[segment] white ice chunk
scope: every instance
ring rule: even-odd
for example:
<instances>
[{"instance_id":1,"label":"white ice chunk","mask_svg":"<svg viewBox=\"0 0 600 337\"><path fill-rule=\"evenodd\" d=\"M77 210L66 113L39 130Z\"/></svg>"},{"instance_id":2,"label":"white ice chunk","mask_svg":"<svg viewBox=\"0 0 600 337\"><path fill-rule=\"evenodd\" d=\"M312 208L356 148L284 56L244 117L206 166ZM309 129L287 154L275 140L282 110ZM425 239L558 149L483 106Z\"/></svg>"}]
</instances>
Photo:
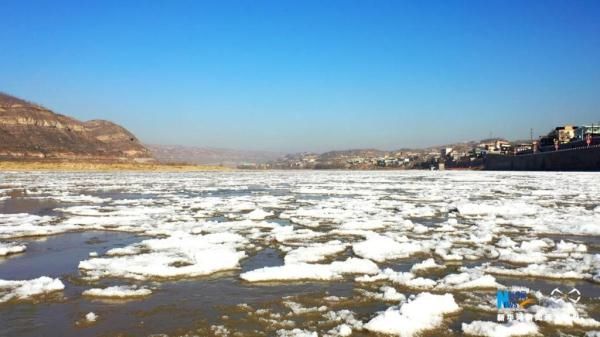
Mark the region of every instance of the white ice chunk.
<instances>
[{"instance_id":1,"label":"white ice chunk","mask_svg":"<svg viewBox=\"0 0 600 337\"><path fill-rule=\"evenodd\" d=\"M12 254L20 253L25 251L27 247L26 246L26 245L15 243L4 243L0 242L0 256L4 256Z\"/></svg>"},{"instance_id":2,"label":"white ice chunk","mask_svg":"<svg viewBox=\"0 0 600 337\"><path fill-rule=\"evenodd\" d=\"M289 330L278 330L277 333L277 337L318 337L318 336L317 332L312 332L308 330L304 330L296 328L297 329Z\"/></svg>"},{"instance_id":3,"label":"white ice chunk","mask_svg":"<svg viewBox=\"0 0 600 337\"><path fill-rule=\"evenodd\" d=\"M250 220L263 220L268 217L273 216L274 213L265 211L262 209L258 208L247 214L246 213L246 218Z\"/></svg>"},{"instance_id":4,"label":"white ice chunk","mask_svg":"<svg viewBox=\"0 0 600 337\"><path fill-rule=\"evenodd\" d=\"M85 315L85 319L89 322L91 323L96 321L98 318L98 316L93 312L89 312L89 313Z\"/></svg>"},{"instance_id":5,"label":"white ice chunk","mask_svg":"<svg viewBox=\"0 0 600 337\"><path fill-rule=\"evenodd\" d=\"M389 259L404 258L408 257L414 253L427 251L429 250L417 242L399 242L389 237L374 233L369 235L368 235L366 240L353 245L353 250L358 256L370 259L378 262L382 262Z\"/></svg>"},{"instance_id":6,"label":"white ice chunk","mask_svg":"<svg viewBox=\"0 0 600 337\"><path fill-rule=\"evenodd\" d=\"M79 267L89 278L97 278L111 276L138 279L142 280L154 277L159 278L190 277L206 275L220 271L239 268L239 259L245 257L245 253L236 250L236 246L245 240L240 235L231 233L219 233L200 236L178 232L167 238L146 240L134 246L150 250L150 252L137 255L129 255L101 258L94 258L80 262ZM129 252L129 248L124 250Z\"/></svg>"},{"instance_id":7,"label":"white ice chunk","mask_svg":"<svg viewBox=\"0 0 600 337\"><path fill-rule=\"evenodd\" d=\"M584 327L600 327L600 322L592 318L584 317L584 312L576 307L576 305L568 301L546 297L538 293L538 304L528 307L527 311L533 314L536 319L544 321L547 324L562 326L575 326L573 325Z\"/></svg>"},{"instance_id":8,"label":"white ice chunk","mask_svg":"<svg viewBox=\"0 0 600 337\"><path fill-rule=\"evenodd\" d=\"M411 272L422 271L422 270L433 269L442 269L446 267L443 265L437 264L433 258L429 258L429 259L423 261L419 263L415 264L411 267Z\"/></svg>"},{"instance_id":9,"label":"white ice chunk","mask_svg":"<svg viewBox=\"0 0 600 337\"><path fill-rule=\"evenodd\" d=\"M7 280L0 280L0 303L12 300L26 300L36 296L47 294L52 292L59 291L64 289L64 284L57 278L54 279L46 276L41 277L36 279L28 280L11 281Z\"/></svg>"},{"instance_id":10,"label":"white ice chunk","mask_svg":"<svg viewBox=\"0 0 600 337\"><path fill-rule=\"evenodd\" d=\"M452 313L461 310L456 303L452 294L436 295L428 293L421 293L412 300L400 306L400 308L392 307L377 316L364 325L367 330L380 333L389 334L393 334L402 337L412 337L424 331L433 329L441 325L443 320L443 314Z\"/></svg>"},{"instance_id":11,"label":"white ice chunk","mask_svg":"<svg viewBox=\"0 0 600 337\"><path fill-rule=\"evenodd\" d=\"M138 297L142 297L150 295L153 292L149 289L143 288L139 288L132 286L112 286L105 288L94 288L86 290L82 293L84 296L99 297L117 298Z\"/></svg>"},{"instance_id":12,"label":"white ice chunk","mask_svg":"<svg viewBox=\"0 0 600 337\"><path fill-rule=\"evenodd\" d=\"M324 243L319 243L308 246L295 249L287 253L285 257L285 263L288 264L304 262L315 262L320 261L331 255L337 254L345 250L348 245L337 240Z\"/></svg>"},{"instance_id":13,"label":"white ice chunk","mask_svg":"<svg viewBox=\"0 0 600 337\"><path fill-rule=\"evenodd\" d=\"M525 322L513 321L506 323L499 323L487 321L474 321L470 323L462 323L462 331L468 335L490 337L502 337L523 336L538 335L538 328L536 324L532 322Z\"/></svg>"},{"instance_id":14,"label":"white ice chunk","mask_svg":"<svg viewBox=\"0 0 600 337\"><path fill-rule=\"evenodd\" d=\"M321 280L332 280L342 278L343 274L376 274L379 270L376 264L369 260L354 258L349 258L344 261L336 261L329 264L310 264L306 263L288 264L281 266L269 267L265 267L243 273L239 276L243 279L250 282L259 282L279 280L302 280L306 279Z\"/></svg>"},{"instance_id":15,"label":"white ice chunk","mask_svg":"<svg viewBox=\"0 0 600 337\"><path fill-rule=\"evenodd\" d=\"M506 217L510 217L526 215L533 215L538 212L538 208L534 205L522 202L516 201L514 202L479 203L462 203L457 206L459 213L464 216L498 215Z\"/></svg>"}]
</instances>

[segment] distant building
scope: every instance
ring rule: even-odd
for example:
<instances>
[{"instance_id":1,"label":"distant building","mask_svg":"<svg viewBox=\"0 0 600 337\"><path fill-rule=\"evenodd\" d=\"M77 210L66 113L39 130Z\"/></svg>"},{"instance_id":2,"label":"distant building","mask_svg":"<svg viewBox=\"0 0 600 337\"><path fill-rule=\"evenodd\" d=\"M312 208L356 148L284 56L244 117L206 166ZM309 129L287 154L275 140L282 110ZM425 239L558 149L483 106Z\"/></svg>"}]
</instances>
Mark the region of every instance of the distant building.
<instances>
[{"instance_id":1,"label":"distant building","mask_svg":"<svg viewBox=\"0 0 600 337\"><path fill-rule=\"evenodd\" d=\"M522 144L517 144L514 148L515 154L527 152L532 152L533 150L533 143L520 143Z\"/></svg>"},{"instance_id":2,"label":"distant building","mask_svg":"<svg viewBox=\"0 0 600 337\"><path fill-rule=\"evenodd\" d=\"M491 153L506 153L510 151L512 147L509 141L498 139L496 140L490 141L479 144L479 146L478 147L486 152Z\"/></svg>"},{"instance_id":3,"label":"distant building","mask_svg":"<svg viewBox=\"0 0 600 337\"><path fill-rule=\"evenodd\" d=\"M576 131L575 132L575 138L579 140L584 140L587 135L589 134L593 136L600 136L600 123L598 124L586 125L578 127Z\"/></svg>"},{"instance_id":4,"label":"distant building","mask_svg":"<svg viewBox=\"0 0 600 337\"><path fill-rule=\"evenodd\" d=\"M575 138L575 134L578 127L570 125L564 125L566 126L557 127L555 130L555 135L557 139L558 139L560 143L567 143L571 141L571 139Z\"/></svg>"},{"instance_id":5,"label":"distant building","mask_svg":"<svg viewBox=\"0 0 600 337\"><path fill-rule=\"evenodd\" d=\"M453 148L451 147L441 148L440 154L442 158L446 158L450 156L453 151Z\"/></svg>"}]
</instances>

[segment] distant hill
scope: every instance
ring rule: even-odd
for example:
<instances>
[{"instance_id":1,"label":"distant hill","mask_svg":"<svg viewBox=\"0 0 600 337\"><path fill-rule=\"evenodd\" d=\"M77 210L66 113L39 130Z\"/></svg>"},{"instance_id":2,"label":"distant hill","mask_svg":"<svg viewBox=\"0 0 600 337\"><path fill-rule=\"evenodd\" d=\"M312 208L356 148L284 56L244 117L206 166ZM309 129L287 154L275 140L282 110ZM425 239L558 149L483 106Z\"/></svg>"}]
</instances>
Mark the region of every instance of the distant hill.
<instances>
[{"instance_id":1,"label":"distant hill","mask_svg":"<svg viewBox=\"0 0 600 337\"><path fill-rule=\"evenodd\" d=\"M351 149L349 150L345 150L331 151L323 153L319 156L321 160L336 160L340 158L363 157L379 157L383 156L389 152L375 149Z\"/></svg>"},{"instance_id":2,"label":"distant hill","mask_svg":"<svg viewBox=\"0 0 600 337\"><path fill-rule=\"evenodd\" d=\"M8 160L54 160L129 162L148 162L154 160L150 152L139 142L135 136L124 128L112 122L103 120L95 120L84 122L54 112L41 106L0 92L0 159Z\"/></svg>"},{"instance_id":3,"label":"distant hill","mask_svg":"<svg viewBox=\"0 0 600 337\"><path fill-rule=\"evenodd\" d=\"M263 151L251 151L189 146L173 145L166 145L144 144L159 162L166 163L179 163L209 165L217 165L233 167L246 163L265 163L276 159L280 157L282 153Z\"/></svg>"}]
</instances>

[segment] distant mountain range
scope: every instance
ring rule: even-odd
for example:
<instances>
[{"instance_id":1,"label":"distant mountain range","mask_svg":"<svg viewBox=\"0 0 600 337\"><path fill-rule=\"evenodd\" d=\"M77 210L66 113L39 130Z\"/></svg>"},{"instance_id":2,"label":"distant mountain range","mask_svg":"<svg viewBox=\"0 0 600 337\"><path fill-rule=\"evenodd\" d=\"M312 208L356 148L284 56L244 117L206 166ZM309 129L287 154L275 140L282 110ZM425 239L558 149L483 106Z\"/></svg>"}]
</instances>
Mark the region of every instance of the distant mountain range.
<instances>
[{"instance_id":1,"label":"distant mountain range","mask_svg":"<svg viewBox=\"0 0 600 337\"><path fill-rule=\"evenodd\" d=\"M124 128L112 122L103 120L95 120L84 122L54 112L46 108L0 92L0 159L11 160L43 160L76 161L129 162L154 162L152 155L138 140L134 135Z\"/></svg>"},{"instance_id":2,"label":"distant mountain range","mask_svg":"<svg viewBox=\"0 0 600 337\"><path fill-rule=\"evenodd\" d=\"M417 163L421 159L428 160L432 153L439 153L440 148L451 147L458 152L467 152L478 142L469 142L418 149L403 149L395 151L383 151L375 149L359 149L318 153L303 153L289 154L265 151L251 151L191 146L143 144L130 132L121 126L106 120L95 120L84 122L59 114L39 105L0 92L0 160L40 160L94 162L152 162L207 165L217 165L233 167L248 164L262 167L285 168L312 167L346 167L349 162L358 167L368 166L382 158L409 159L411 163Z\"/></svg>"},{"instance_id":3,"label":"distant mountain range","mask_svg":"<svg viewBox=\"0 0 600 337\"><path fill-rule=\"evenodd\" d=\"M217 165L233 167L246 163L265 163L281 157L283 153L263 151L251 151L189 146L145 144L146 146L157 160L164 163L181 163L207 165Z\"/></svg>"}]
</instances>

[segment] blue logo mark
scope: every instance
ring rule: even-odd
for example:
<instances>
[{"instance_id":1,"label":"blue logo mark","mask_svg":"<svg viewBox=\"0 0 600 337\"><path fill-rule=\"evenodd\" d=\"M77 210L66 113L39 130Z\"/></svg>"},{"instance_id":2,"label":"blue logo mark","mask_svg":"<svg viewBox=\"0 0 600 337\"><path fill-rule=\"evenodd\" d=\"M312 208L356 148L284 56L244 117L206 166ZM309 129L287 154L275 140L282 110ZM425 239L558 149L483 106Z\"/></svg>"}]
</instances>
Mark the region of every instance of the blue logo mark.
<instances>
[{"instance_id":1,"label":"blue logo mark","mask_svg":"<svg viewBox=\"0 0 600 337\"><path fill-rule=\"evenodd\" d=\"M522 307L521 303L523 305L527 300L527 292L523 291L516 291L498 290L496 298L497 298L497 309L516 309Z\"/></svg>"}]
</instances>

